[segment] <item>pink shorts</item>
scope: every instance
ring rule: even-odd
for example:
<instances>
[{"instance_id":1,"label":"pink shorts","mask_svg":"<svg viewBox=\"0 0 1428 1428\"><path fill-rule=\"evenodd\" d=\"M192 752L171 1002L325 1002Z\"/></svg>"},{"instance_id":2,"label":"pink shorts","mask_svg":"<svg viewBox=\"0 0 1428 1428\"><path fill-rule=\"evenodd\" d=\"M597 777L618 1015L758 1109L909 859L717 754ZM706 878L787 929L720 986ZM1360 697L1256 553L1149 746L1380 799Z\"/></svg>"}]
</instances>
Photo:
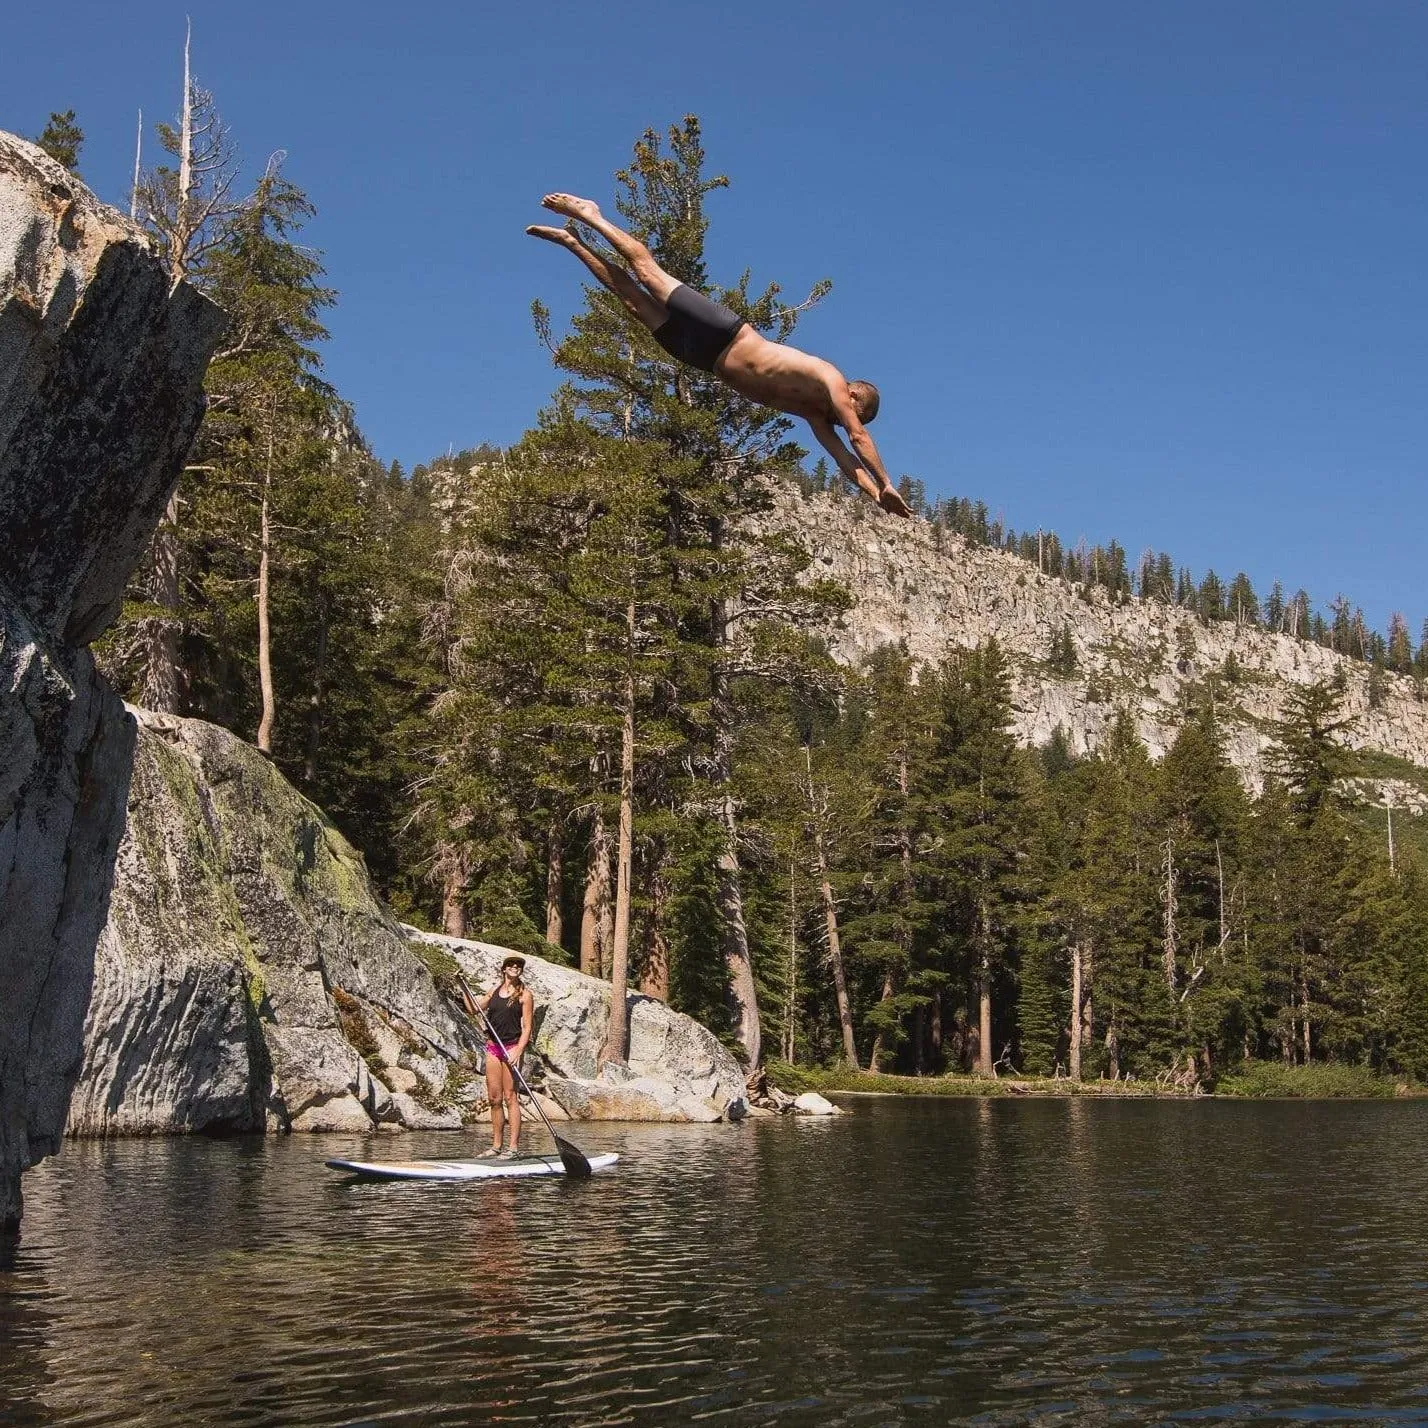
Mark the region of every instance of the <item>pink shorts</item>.
<instances>
[{"instance_id":1,"label":"pink shorts","mask_svg":"<svg viewBox=\"0 0 1428 1428\"><path fill-rule=\"evenodd\" d=\"M488 1041L486 1045L486 1051L489 1056L493 1056L501 1061L509 1063L509 1058L503 1047L498 1044Z\"/></svg>"}]
</instances>

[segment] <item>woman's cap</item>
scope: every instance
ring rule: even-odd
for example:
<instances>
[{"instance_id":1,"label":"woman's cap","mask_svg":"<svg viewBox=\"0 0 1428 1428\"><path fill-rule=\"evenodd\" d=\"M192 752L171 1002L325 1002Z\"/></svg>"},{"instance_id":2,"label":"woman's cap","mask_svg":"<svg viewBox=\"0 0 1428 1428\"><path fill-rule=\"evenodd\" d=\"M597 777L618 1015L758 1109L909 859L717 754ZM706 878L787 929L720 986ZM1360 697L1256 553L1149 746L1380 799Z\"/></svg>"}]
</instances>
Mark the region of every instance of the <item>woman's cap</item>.
<instances>
[{"instance_id":1,"label":"woman's cap","mask_svg":"<svg viewBox=\"0 0 1428 1428\"><path fill-rule=\"evenodd\" d=\"M523 970L525 965L525 958L518 954L513 953L505 957L501 965L503 972L506 968L515 965L518 969Z\"/></svg>"}]
</instances>

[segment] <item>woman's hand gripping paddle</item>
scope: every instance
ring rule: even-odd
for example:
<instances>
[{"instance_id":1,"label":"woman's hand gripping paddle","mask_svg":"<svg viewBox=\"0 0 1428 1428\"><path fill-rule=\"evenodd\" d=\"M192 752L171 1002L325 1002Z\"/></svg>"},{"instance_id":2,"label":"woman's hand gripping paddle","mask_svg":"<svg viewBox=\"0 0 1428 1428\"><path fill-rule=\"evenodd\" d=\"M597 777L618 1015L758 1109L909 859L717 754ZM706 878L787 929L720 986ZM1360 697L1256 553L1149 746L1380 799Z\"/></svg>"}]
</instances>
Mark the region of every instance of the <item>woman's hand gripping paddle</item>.
<instances>
[{"instance_id":1,"label":"woman's hand gripping paddle","mask_svg":"<svg viewBox=\"0 0 1428 1428\"><path fill-rule=\"evenodd\" d=\"M538 1100L526 1082L519 1068L511 1058L504 1043L495 1031L484 1011L480 1006L462 974L458 970L457 979L469 1015L474 1012L480 1019L491 1042L501 1048L503 1058L529 1099L554 1140L567 1176L574 1178L589 1178L593 1172L589 1161L579 1149L556 1133Z\"/></svg>"}]
</instances>

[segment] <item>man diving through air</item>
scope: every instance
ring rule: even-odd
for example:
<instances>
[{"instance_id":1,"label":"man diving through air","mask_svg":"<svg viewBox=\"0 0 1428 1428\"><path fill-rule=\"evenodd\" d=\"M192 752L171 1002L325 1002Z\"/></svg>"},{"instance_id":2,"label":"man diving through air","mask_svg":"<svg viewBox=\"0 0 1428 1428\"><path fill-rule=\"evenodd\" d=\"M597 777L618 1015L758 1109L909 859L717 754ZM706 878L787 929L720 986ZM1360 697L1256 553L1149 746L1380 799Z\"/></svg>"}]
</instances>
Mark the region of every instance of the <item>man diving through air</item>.
<instances>
[{"instance_id":1,"label":"man diving through air","mask_svg":"<svg viewBox=\"0 0 1428 1428\"><path fill-rule=\"evenodd\" d=\"M525 232L570 249L674 358L714 374L745 398L807 420L820 445L832 456L841 471L887 511L905 517L911 514L889 477L866 427L879 410L879 393L871 383L847 380L833 364L763 336L734 312L685 285L663 270L644 244L606 219L594 202L561 192L545 195L541 205L589 227L606 239L632 271L613 264L584 244L573 227L530 226ZM848 445L835 432L839 425L848 433Z\"/></svg>"}]
</instances>

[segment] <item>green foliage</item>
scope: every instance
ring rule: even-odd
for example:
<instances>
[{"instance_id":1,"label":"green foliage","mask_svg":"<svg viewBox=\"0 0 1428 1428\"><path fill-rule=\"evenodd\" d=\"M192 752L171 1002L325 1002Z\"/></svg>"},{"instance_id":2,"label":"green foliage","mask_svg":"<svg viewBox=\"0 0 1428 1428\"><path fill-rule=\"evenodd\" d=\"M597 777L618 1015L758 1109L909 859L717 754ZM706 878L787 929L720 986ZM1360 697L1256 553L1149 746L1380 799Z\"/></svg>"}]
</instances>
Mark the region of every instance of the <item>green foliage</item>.
<instances>
[{"instance_id":1,"label":"green foliage","mask_svg":"<svg viewBox=\"0 0 1428 1428\"><path fill-rule=\"evenodd\" d=\"M406 946L426 967L438 989L443 995L451 999L459 998L460 967L456 959L449 951L437 944L415 939L407 939Z\"/></svg>"},{"instance_id":2,"label":"green foliage","mask_svg":"<svg viewBox=\"0 0 1428 1428\"><path fill-rule=\"evenodd\" d=\"M703 815L685 823L669 839L666 871L669 887L668 916L669 939L673 950L670 974L670 1004L716 1029L722 1028L725 979L722 963L724 911L717 863L724 846L723 831L714 819Z\"/></svg>"},{"instance_id":3,"label":"green foliage","mask_svg":"<svg viewBox=\"0 0 1428 1428\"><path fill-rule=\"evenodd\" d=\"M1270 1061L1247 1062L1232 1074L1221 1077L1215 1088L1217 1094L1248 1098L1371 1099L1391 1098L1397 1094L1397 1083L1364 1067L1339 1064L1322 1064L1299 1066Z\"/></svg>"},{"instance_id":4,"label":"green foliage","mask_svg":"<svg viewBox=\"0 0 1428 1428\"><path fill-rule=\"evenodd\" d=\"M61 112L52 112L43 131L35 140L36 145L64 167L77 173L78 162L85 138L84 132L76 121L74 109Z\"/></svg>"},{"instance_id":5,"label":"green foliage","mask_svg":"<svg viewBox=\"0 0 1428 1428\"><path fill-rule=\"evenodd\" d=\"M384 1068L379 1046L367 1020L366 1014L359 1000L341 989L333 987L333 997L339 1025L345 1039L375 1073L380 1073Z\"/></svg>"},{"instance_id":6,"label":"green foliage","mask_svg":"<svg viewBox=\"0 0 1428 1428\"><path fill-rule=\"evenodd\" d=\"M1069 625L1063 623L1054 637L1047 659L1047 667L1050 672L1062 678L1068 678L1075 674L1078 662L1075 646Z\"/></svg>"},{"instance_id":7,"label":"green foliage","mask_svg":"<svg viewBox=\"0 0 1428 1428\"><path fill-rule=\"evenodd\" d=\"M312 205L276 167L215 232L189 248L193 276L233 313L233 332L209 373L210 410L179 494L177 612L141 583L100 655L128 694L137 692L146 630L171 619L181 633L182 708L251 735L259 717L256 580L264 508L269 518L276 761L367 854L379 885L402 915L559 960L597 946L605 922L625 718L633 721L633 968L725 1037L740 967L750 965L768 1042L801 1067L844 1058L827 914L832 901L858 1060L944 1090L973 1084L935 1075L983 1064L1064 1077L1077 1027L1082 1078L1107 1084L1305 1085L1328 1064L1365 1078L1428 1075L1428 836L1404 818L1390 868L1382 809L1346 806L1342 780L1357 771L1422 782L1421 771L1349 757L1343 683L1296 690L1274 740L1264 792L1251 802L1225 758L1214 699L1253 680L1232 652L1218 670L1197 669L1195 617L1176 615L1175 659L1196 684L1179 738L1156 766L1109 684L1094 690L1114 722L1098 752L1077 758L1063 730L1038 752L1015 746L1007 661L994 642L921 669L903 648L881 649L856 670L838 669L810 630L848 604L848 593L812 577L798 535L752 526L780 476L836 496L843 488L825 466L806 477L786 417L748 404L709 375L680 369L607 292L594 288L553 350L567 382L511 450L476 445L408 473L376 463L321 370L329 290L318 255L299 241ZM706 202L727 180L707 176L697 120L644 134L618 178L621 214L675 276L726 301L771 337L789 337L798 318L773 285L714 284L705 258ZM1342 597L1328 622L1276 585L1262 610L1247 577L1194 579L1165 553L1144 553L1133 575L1141 596L1213 618L1313 635L1370 664L1369 703L1388 701L1396 673L1428 674L1428 638L1413 652L1401 615L1379 639ZM1097 603L1130 599L1132 571L1118 542L1066 551L1053 533L1013 532L976 500L932 504L934 540L961 538L1015 552ZM359 1002L338 995L345 1030L364 1055L377 1052ZM1064 624L1046 654L1050 673L1075 674L1075 640ZM455 965L439 948L414 948L448 994ZM885 1082L846 1070L845 1083L866 1090ZM1073 1007L1072 962L1084 979Z\"/></svg>"},{"instance_id":8,"label":"green foliage","mask_svg":"<svg viewBox=\"0 0 1428 1428\"><path fill-rule=\"evenodd\" d=\"M1291 790L1293 806L1302 826L1311 825L1330 798L1337 781L1348 774L1351 766L1341 736L1353 724L1353 717L1341 714L1345 693L1343 685L1330 682L1289 688L1286 715L1274 728L1276 746L1270 764Z\"/></svg>"}]
</instances>

